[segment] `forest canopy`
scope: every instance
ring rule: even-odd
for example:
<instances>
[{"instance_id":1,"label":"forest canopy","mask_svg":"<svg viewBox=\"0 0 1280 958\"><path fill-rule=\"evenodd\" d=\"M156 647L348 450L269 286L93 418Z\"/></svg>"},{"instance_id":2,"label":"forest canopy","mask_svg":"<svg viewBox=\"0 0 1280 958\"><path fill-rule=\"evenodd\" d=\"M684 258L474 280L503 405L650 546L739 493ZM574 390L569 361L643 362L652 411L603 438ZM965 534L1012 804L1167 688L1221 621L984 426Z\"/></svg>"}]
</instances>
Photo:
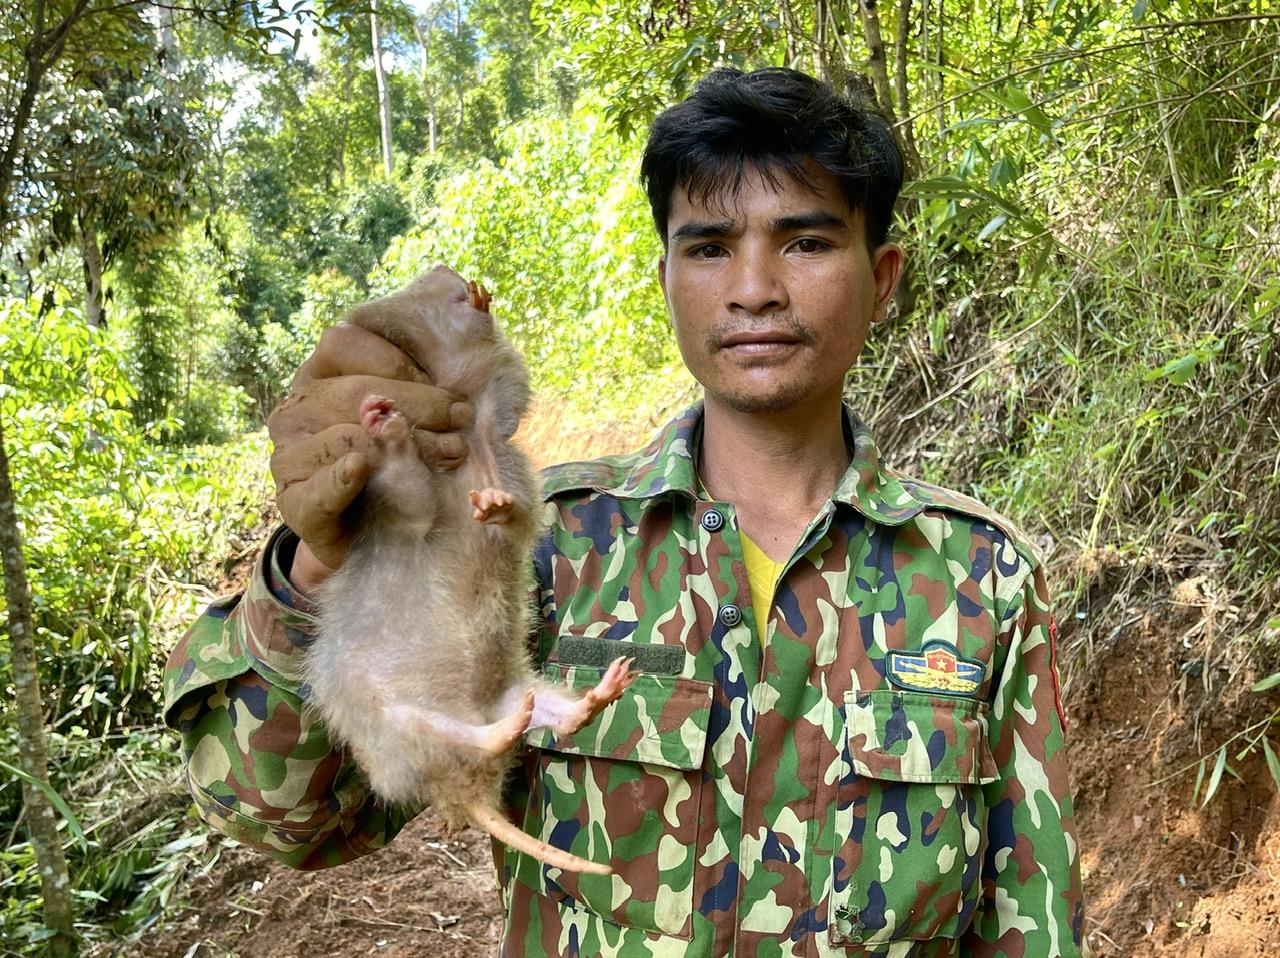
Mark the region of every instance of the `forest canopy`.
<instances>
[{"instance_id":1,"label":"forest canopy","mask_svg":"<svg viewBox=\"0 0 1280 958\"><path fill-rule=\"evenodd\" d=\"M186 812L174 742L158 730L158 670L166 651L214 591L233 587L271 519L263 421L322 332L355 304L390 291L439 261L486 285L542 396L574 423L611 426L636 438L695 394L681 369L654 270L662 249L636 176L648 122L713 67L795 66L879 106L897 127L913 169L894 227L911 265L893 315L849 377L848 394L899 467L974 495L1018 520L1040 543L1056 574L1068 692L1141 604L1163 602L1186 582L1212 624L1189 626L1169 655L1185 677L1182 706L1198 718L1230 700L1229 718L1169 763L1205 802L1256 758L1279 786L1280 677L1280 386L1280 8L1270 1L1145 0L1121 5L1074 2L593 0L189 0L2 0L0 10L0 416L2 426L7 638L0 646L0 826L9 838L0 856L0 937L23 953L135 941L217 850ZM50 801L69 894L64 914L50 917L30 803ZM39 714L22 722L23 695Z\"/></svg>"}]
</instances>

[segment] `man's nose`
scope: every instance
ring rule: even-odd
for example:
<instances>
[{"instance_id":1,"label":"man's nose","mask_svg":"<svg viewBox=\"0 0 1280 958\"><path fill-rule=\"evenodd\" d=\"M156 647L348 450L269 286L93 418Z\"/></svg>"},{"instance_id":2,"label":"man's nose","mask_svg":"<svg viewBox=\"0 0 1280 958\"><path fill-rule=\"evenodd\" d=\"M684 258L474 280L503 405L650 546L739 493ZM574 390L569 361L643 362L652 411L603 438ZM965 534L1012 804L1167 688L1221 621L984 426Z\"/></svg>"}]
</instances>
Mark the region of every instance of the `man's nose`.
<instances>
[{"instance_id":1,"label":"man's nose","mask_svg":"<svg viewBox=\"0 0 1280 958\"><path fill-rule=\"evenodd\" d=\"M762 315L785 310L789 304L789 297L778 263L768 250L755 248L745 243L730 260L729 286L726 291L729 308L734 311L741 311L754 315Z\"/></svg>"}]
</instances>

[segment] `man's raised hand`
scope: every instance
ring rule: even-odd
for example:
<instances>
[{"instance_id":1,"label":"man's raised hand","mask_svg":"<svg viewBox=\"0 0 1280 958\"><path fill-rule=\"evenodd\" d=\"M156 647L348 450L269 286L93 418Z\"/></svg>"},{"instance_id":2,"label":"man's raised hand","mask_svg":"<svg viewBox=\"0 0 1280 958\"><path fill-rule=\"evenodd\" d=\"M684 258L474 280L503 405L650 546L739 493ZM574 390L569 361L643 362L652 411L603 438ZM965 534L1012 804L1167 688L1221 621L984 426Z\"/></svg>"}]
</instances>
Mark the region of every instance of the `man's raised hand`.
<instances>
[{"instance_id":1,"label":"man's raised hand","mask_svg":"<svg viewBox=\"0 0 1280 958\"><path fill-rule=\"evenodd\" d=\"M283 520L302 539L289 577L295 586L305 591L319 583L344 561L354 530L342 518L377 463L377 447L360 424L360 403L373 392L390 399L414 426L413 434L423 461L433 468L455 468L466 456L465 442L453 432L469 425L473 410L455 394L431 384L428 375L404 352L368 329L344 324L325 330L313 354L299 367L289 396L272 412L267 424L274 447L270 465L276 484L276 501Z\"/></svg>"}]
</instances>

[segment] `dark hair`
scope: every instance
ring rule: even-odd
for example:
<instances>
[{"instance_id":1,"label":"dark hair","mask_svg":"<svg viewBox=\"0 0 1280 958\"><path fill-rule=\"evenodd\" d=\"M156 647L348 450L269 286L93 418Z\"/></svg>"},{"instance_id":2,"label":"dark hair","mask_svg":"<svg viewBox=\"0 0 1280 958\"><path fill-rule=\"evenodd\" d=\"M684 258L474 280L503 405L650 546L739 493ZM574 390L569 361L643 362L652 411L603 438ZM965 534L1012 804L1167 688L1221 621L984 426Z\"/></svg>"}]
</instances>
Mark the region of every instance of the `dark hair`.
<instances>
[{"instance_id":1,"label":"dark hair","mask_svg":"<svg viewBox=\"0 0 1280 958\"><path fill-rule=\"evenodd\" d=\"M803 164L809 159L838 178L851 209L863 212L868 246L877 247L886 240L904 173L903 152L890 125L874 105L838 94L831 86L797 70L770 68L749 72L719 67L699 81L690 97L664 111L654 120L643 156L640 175L664 246L674 189L685 188L691 201L706 203L723 191L734 197L740 189L748 164L774 187L782 174L811 190L815 187Z\"/></svg>"}]
</instances>

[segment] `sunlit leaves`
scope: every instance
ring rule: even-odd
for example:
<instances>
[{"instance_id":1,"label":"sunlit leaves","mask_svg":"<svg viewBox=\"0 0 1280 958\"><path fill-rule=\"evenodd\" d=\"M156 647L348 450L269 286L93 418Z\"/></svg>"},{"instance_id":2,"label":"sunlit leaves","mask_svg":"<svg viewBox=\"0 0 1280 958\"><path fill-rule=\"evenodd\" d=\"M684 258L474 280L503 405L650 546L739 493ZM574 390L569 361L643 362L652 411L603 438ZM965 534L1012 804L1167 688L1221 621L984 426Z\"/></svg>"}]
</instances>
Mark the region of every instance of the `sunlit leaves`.
<instances>
[{"instance_id":1,"label":"sunlit leaves","mask_svg":"<svg viewBox=\"0 0 1280 958\"><path fill-rule=\"evenodd\" d=\"M620 404L630 400L644 375L665 365L675 355L654 273L660 248L646 202L636 180L639 143L622 143L595 103L585 103L568 119L544 115L506 130L501 145L506 157L500 166L482 162L437 184L436 207L421 226L389 250L378 288L391 289L436 262L446 262L466 275L484 281L494 294L494 310L531 362L538 387Z\"/></svg>"}]
</instances>

